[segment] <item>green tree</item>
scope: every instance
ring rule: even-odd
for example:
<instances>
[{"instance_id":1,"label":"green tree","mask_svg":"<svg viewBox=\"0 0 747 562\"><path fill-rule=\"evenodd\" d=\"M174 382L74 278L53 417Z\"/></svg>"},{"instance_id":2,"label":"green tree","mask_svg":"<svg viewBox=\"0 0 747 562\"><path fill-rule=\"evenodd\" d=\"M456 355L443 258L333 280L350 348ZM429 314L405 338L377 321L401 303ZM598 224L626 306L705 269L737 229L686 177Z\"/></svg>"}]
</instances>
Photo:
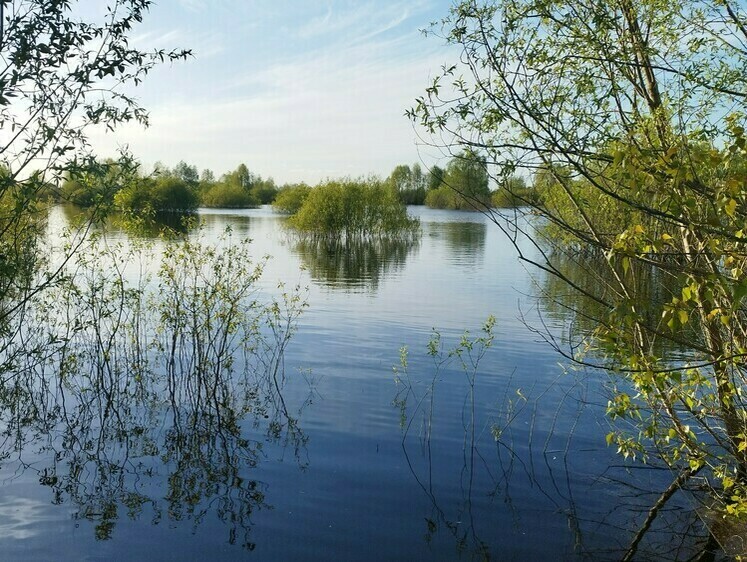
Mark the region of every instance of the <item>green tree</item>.
<instances>
[{"instance_id":1,"label":"green tree","mask_svg":"<svg viewBox=\"0 0 747 562\"><path fill-rule=\"evenodd\" d=\"M407 165L397 165L385 182L388 186L400 199L405 204L420 205L424 203L425 195L425 180L420 167L416 162L412 168Z\"/></svg>"},{"instance_id":2,"label":"green tree","mask_svg":"<svg viewBox=\"0 0 747 562\"><path fill-rule=\"evenodd\" d=\"M151 178L138 178L116 193L114 201L120 210L139 214L178 213L191 213L197 209L199 200L195 189L182 179L172 176L158 176Z\"/></svg>"},{"instance_id":3,"label":"green tree","mask_svg":"<svg viewBox=\"0 0 747 562\"><path fill-rule=\"evenodd\" d=\"M303 205L311 190L307 184L302 183L293 185L285 185L279 190L273 204L273 208L283 213L291 215L297 213Z\"/></svg>"},{"instance_id":4,"label":"green tree","mask_svg":"<svg viewBox=\"0 0 747 562\"><path fill-rule=\"evenodd\" d=\"M336 181L327 181L311 189L298 212L289 219L288 224L298 232L310 238L349 243L360 240L414 237L419 231L419 222L408 215L406 208L392 191L378 179L359 180L344 179Z\"/></svg>"},{"instance_id":5,"label":"green tree","mask_svg":"<svg viewBox=\"0 0 747 562\"><path fill-rule=\"evenodd\" d=\"M482 208L490 204L489 178L487 174L485 157L479 156L470 150L466 150L452 159L445 170L439 187L428 192L425 201L426 205L437 208L474 210Z\"/></svg>"},{"instance_id":6,"label":"green tree","mask_svg":"<svg viewBox=\"0 0 747 562\"><path fill-rule=\"evenodd\" d=\"M457 144L485 155L498 184L518 172L527 177L540 169L545 192L534 208L561 237L547 236L540 259L528 257L517 244L519 255L565 283L578 297L596 302L594 320L570 349L588 350L586 354L568 353L570 360L605 368L618 375L608 410L619 425L607 438L624 456L657 457L681 472L676 484L701 470L728 514L747 513L747 427L744 398L747 387L747 310L743 301L747 293L747 186L744 182L747 45L747 21L741 4L727 0L612 0L607 2L546 0L458 1L446 18L431 30L462 50L464 64L447 66L408 114L432 133L454 135ZM600 283L580 285L566 276L556 256L595 253L608 275L588 270ZM640 281L645 277L665 285L669 298L664 302L648 302ZM686 354L659 354L664 340L686 350Z\"/></svg>"},{"instance_id":7,"label":"green tree","mask_svg":"<svg viewBox=\"0 0 747 562\"><path fill-rule=\"evenodd\" d=\"M515 175L507 177L498 188L491 193L491 202L493 207L502 208L511 208L534 205L538 204L538 197L537 192L534 186L528 186L524 177Z\"/></svg>"},{"instance_id":8,"label":"green tree","mask_svg":"<svg viewBox=\"0 0 747 562\"><path fill-rule=\"evenodd\" d=\"M201 204L207 207L218 208L249 208L257 206L258 202L249 190L236 183L222 182L217 182L209 185L201 194Z\"/></svg>"},{"instance_id":9,"label":"green tree","mask_svg":"<svg viewBox=\"0 0 747 562\"><path fill-rule=\"evenodd\" d=\"M139 165L133 160L123 158L117 161L109 159L103 161L91 160L85 168L69 170L58 191L59 199L64 202L68 202L80 207L88 208L93 207L106 209L110 207L116 193L137 178Z\"/></svg>"},{"instance_id":10,"label":"green tree","mask_svg":"<svg viewBox=\"0 0 747 562\"><path fill-rule=\"evenodd\" d=\"M410 189L412 184L412 172L409 165L397 165L388 178L387 181L396 194Z\"/></svg>"},{"instance_id":11,"label":"green tree","mask_svg":"<svg viewBox=\"0 0 747 562\"><path fill-rule=\"evenodd\" d=\"M257 175L254 184L250 187L250 192L253 198L260 204L268 204L272 203L278 193L278 189L275 184L274 180L271 178L263 179L261 176Z\"/></svg>"},{"instance_id":12,"label":"green tree","mask_svg":"<svg viewBox=\"0 0 747 562\"><path fill-rule=\"evenodd\" d=\"M423 173L422 168L419 163L416 162L411 168L412 172L412 188L417 190L421 190L424 192L427 188L427 176Z\"/></svg>"},{"instance_id":13,"label":"green tree","mask_svg":"<svg viewBox=\"0 0 747 562\"><path fill-rule=\"evenodd\" d=\"M125 121L147 122L147 113L130 94L130 87L139 84L156 64L187 57L188 51L144 51L131 46L130 36L145 16L151 2L144 0L110 0L104 18L85 19L76 1L23 0L10 3L3 0L0 33L3 64L0 70L0 126L5 134L0 142L0 160L6 168L0 179L0 204L4 207L0 219L0 242L5 260L10 264L35 259L34 239L43 229L43 213L38 202L40 192L62 180L100 171L101 166L92 155L88 139L90 129L97 126L112 129ZM0 312L0 323L6 323L14 313L22 309L27 300L53 282L56 271L51 271L39 281L10 283L15 289L0 295L2 299L12 295L16 301ZM23 238L4 246L5 237L17 237L23 232Z\"/></svg>"},{"instance_id":14,"label":"green tree","mask_svg":"<svg viewBox=\"0 0 747 562\"><path fill-rule=\"evenodd\" d=\"M435 165L429 170L426 181L426 186L428 191L439 188L443 181L445 171L440 167Z\"/></svg>"},{"instance_id":15,"label":"green tree","mask_svg":"<svg viewBox=\"0 0 747 562\"><path fill-rule=\"evenodd\" d=\"M232 184L237 185L247 190L248 190L253 186L257 179L255 175L249 171L246 165L242 163L238 166L236 170L227 174L222 177L222 181L228 184Z\"/></svg>"},{"instance_id":16,"label":"green tree","mask_svg":"<svg viewBox=\"0 0 747 562\"><path fill-rule=\"evenodd\" d=\"M198 171L196 166L190 165L183 161L181 161L171 170L172 175L186 183L196 189L200 180Z\"/></svg>"},{"instance_id":17,"label":"green tree","mask_svg":"<svg viewBox=\"0 0 747 562\"><path fill-rule=\"evenodd\" d=\"M211 184L215 182L215 176L212 170L209 169L205 169L201 172L199 180L201 184Z\"/></svg>"}]
</instances>

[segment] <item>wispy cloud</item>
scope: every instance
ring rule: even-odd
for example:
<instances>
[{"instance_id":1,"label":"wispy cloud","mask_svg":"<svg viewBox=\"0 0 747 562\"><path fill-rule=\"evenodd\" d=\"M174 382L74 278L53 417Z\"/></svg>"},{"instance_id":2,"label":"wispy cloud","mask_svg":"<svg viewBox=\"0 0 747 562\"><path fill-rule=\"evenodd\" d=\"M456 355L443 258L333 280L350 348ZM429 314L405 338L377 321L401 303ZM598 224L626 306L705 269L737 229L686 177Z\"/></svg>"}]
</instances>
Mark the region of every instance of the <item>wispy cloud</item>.
<instances>
[{"instance_id":1,"label":"wispy cloud","mask_svg":"<svg viewBox=\"0 0 747 562\"><path fill-rule=\"evenodd\" d=\"M429 21L426 11L431 3L397 1L354 3L338 1L315 4L298 3L300 14L275 12L254 24L260 25L254 33L240 32L222 20L192 37L197 58L188 65L167 70L168 88L155 84L144 89L143 104L151 109L152 128L144 132L134 127L126 127L114 135L99 135L96 142L110 151L118 143L129 143L134 153L150 163L156 160L172 163L182 159L221 173L243 162L259 173L273 176L279 181L315 181L328 176L389 173L396 164L414 162L419 159L412 125L402 116L428 84L430 76L447 58L439 45L424 40L417 30ZM205 47L214 49L209 56L199 50ZM178 28L170 38L181 39ZM246 7L236 18L252 10Z\"/></svg>"},{"instance_id":2,"label":"wispy cloud","mask_svg":"<svg viewBox=\"0 0 747 562\"><path fill-rule=\"evenodd\" d=\"M323 38L328 40L361 43L395 28L407 20L411 15L420 11L426 5L423 1L386 3L378 2L357 2L352 5L342 5L332 2L327 4L326 12L315 17L300 26L297 31L299 37L306 39L313 38Z\"/></svg>"}]
</instances>

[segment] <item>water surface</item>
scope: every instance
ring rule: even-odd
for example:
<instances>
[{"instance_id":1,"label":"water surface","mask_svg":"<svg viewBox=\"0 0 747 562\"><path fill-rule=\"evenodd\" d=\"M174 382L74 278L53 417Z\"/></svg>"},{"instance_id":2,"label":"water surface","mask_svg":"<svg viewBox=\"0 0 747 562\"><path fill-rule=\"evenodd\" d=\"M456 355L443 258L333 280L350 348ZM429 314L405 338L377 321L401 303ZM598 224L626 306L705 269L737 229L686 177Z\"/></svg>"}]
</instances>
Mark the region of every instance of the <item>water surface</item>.
<instances>
[{"instance_id":1,"label":"water surface","mask_svg":"<svg viewBox=\"0 0 747 562\"><path fill-rule=\"evenodd\" d=\"M216 239L229 226L235 236L251 237L254 257L271 256L260 283L263 293L279 294L278 283L308 287L308 305L284 357L283 402L297 425L291 432L274 402L238 413L230 427L209 407L181 403L182 426L170 408L133 408L125 434L80 446L83 462L70 452L85 430L80 423L28 432L21 450L6 448L0 472L0 549L8 559L59 560L195 559L318 560L504 560L619 559L655 497L647 494L670 476L625 465L605 445L604 394L597 374L566 371L561 358L531 328L541 327L562 339L563 316L546 312L533 295L543 280L524 269L503 234L481 214L412 208L421 220L422 236L418 242L335 247L299 243L282 226L283 219L267 208L245 211L200 211L207 238ZM473 373L452 360L436 365L426 346L437 330L444 353L456 346L466 330L475 338L489 315L495 315L494 339ZM681 557L689 551L689 538L679 545L655 535L642 547L641 558ZM402 345L408 347L408 386L394 383ZM50 220L51 240L68 218L57 208ZM107 239L128 243L130 234L110 228ZM687 520L686 510L676 508L668 520ZM84 473L70 469L75 458L82 462ZM176 481L183 496L175 499ZM146 434L151 452L139 436Z\"/></svg>"}]
</instances>

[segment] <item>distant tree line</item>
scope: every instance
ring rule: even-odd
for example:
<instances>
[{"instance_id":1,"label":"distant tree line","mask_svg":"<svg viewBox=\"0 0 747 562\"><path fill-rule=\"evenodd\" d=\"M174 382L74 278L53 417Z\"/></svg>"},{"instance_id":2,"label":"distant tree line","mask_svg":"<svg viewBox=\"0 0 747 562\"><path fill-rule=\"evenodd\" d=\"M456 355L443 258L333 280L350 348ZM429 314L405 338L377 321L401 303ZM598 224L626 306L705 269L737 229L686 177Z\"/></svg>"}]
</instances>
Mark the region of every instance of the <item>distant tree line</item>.
<instances>
[{"instance_id":1,"label":"distant tree line","mask_svg":"<svg viewBox=\"0 0 747 562\"><path fill-rule=\"evenodd\" d=\"M171 169L158 161L151 174L144 175L133 159L101 160L94 166L70 170L58 188L49 185L42 192L45 197L83 207L108 205L117 210L142 213L193 212L199 207L226 208L250 208L272 203L277 210L292 215L298 211L313 188L304 183L286 184L278 187L271 177L265 178L251 171L242 163L234 170L217 177L209 168L199 172L196 166L181 161ZM443 169L436 164L426 171L418 164L396 166L386 180L376 180L403 205L426 205L433 208L464 210L476 210L488 207L521 207L538 202L541 185L528 185L526 178L518 176L508 177L491 192L485 158L467 151L455 156Z\"/></svg>"},{"instance_id":2,"label":"distant tree line","mask_svg":"<svg viewBox=\"0 0 747 562\"><path fill-rule=\"evenodd\" d=\"M199 173L196 167L181 161L171 169L157 162L151 175L143 175L137 163L130 161L125 165L120 161L104 160L97 167L70 171L57 189L49 185L44 192L45 196L61 202L68 202L81 207L107 204L118 210L155 213L172 212L193 212L199 207L248 208L270 203L274 200L278 190L272 178L263 179L261 175L250 172L245 164L240 164L236 170L227 173L216 179L214 173L207 169Z\"/></svg>"},{"instance_id":3,"label":"distant tree line","mask_svg":"<svg viewBox=\"0 0 747 562\"><path fill-rule=\"evenodd\" d=\"M386 180L387 187L395 192L403 203L409 205L425 205L432 208L460 210L477 210L489 207L510 208L531 205L539 200L541 189L536 185L529 185L523 176L510 176L503 180L497 188L491 191L485 158L466 150L452 159L447 165L445 169L435 165L425 174L419 164L397 166Z\"/></svg>"}]
</instances>

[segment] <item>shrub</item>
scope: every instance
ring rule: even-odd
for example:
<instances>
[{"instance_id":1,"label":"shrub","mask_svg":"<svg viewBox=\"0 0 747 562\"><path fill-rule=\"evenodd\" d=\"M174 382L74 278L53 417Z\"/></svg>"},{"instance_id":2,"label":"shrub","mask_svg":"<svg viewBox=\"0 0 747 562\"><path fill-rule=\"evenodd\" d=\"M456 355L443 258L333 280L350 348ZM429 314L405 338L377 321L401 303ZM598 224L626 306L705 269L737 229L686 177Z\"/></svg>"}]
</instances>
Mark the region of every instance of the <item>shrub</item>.
<instances>
[{"instance_id":1,"label":"shrub","mask_svg":"<svg viewBox=\"0 0 747 562\"><path fill-rule=\"evenodd\" d=\"M392 191L384 186L381 181L375 179L363 180L344 179L337 181L329 181L311 189L299 211L290 219L289 224L301 233L315 237L342 240L412 236L419 230L419 222L408 215L406 208Z\"/></svg>"},{"instance_id":2,"label":"shrub","mask_svg":"<svg viewBox=\"0 0 747 562\"><path fill-rule=\"evenodd\" d=\"M273 208L280 212L293 215L298 212L302 206L312 189L307 184L301 184L285 186L278 192L273 204Z\"/></svg>"},{"instance_id":3,"label":"shrub","mask_svg":"<svg viewBox=\"0 0 747 562\"><path fill-rule=\"evenodd\" d=\"M257 201L248 190L238 184L221 182L213 184L203 195L201 202L205 207L222 208L247 208L257 206Z\"/></svg>"},{"instance_id":4,"label":"shrub","mask_svg":"<svg viewBox=\"0 0 747 562\"><path fill-rule=\"evenodd\" d=\"M115 196L115 203L122 211L155 212L194 212L198 205L198 198L194 189L181 179L167 176L154 179L147 178L136 181L119 191Z\"/></svg>"}]
</instances>

